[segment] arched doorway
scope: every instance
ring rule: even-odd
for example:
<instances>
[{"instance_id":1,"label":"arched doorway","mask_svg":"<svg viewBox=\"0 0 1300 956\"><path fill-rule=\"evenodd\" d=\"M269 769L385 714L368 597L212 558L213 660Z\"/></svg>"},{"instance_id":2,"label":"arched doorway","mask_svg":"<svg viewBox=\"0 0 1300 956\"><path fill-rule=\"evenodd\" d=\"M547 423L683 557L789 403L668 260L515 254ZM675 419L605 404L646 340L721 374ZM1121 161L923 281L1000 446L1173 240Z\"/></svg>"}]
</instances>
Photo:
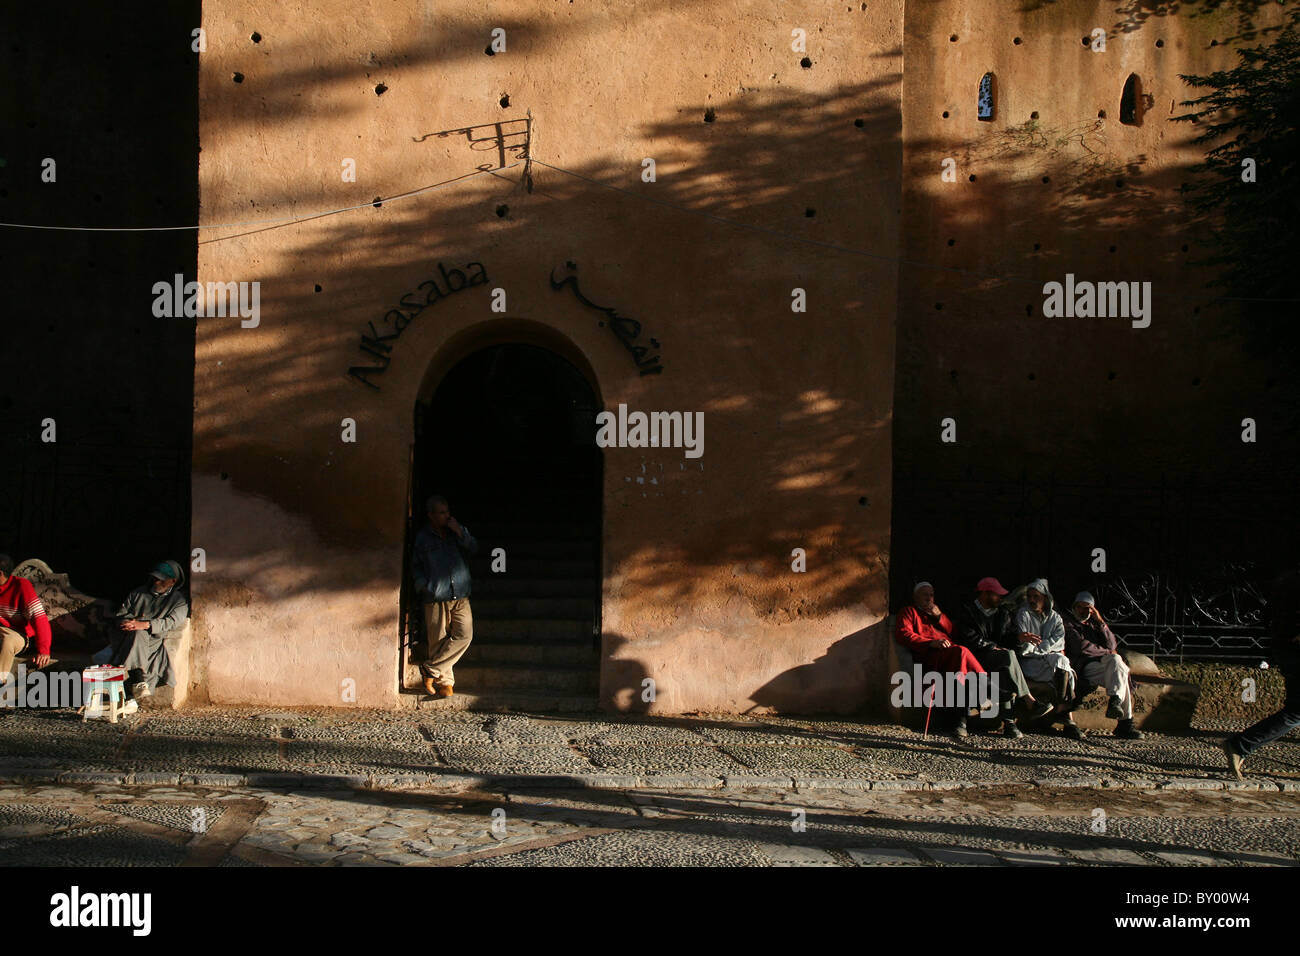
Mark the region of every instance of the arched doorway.
<instances>
[{"instance_id":1,"label":"arched doorway","mask_svg":"<svg viewBox=\"0 0 1300 956\"><path fill-rule=\"evenodd\" d=\"M416 405L404 612L410 649L404 654L403 690L419 692L420 675L414 662L424 650L420 604L409 582L410 543L423 518L425 500L433 493L448 497L452 514L478 538L479 552L470 560L474 641L456 669L456 695L449 704L486 708L595 709L599 678L600 543L603 458L595 442L595 417L601 403L586 374L557 352L534 343L500 342L468 351L444 372L428 397Z\"/></svg>"}]
</instances>

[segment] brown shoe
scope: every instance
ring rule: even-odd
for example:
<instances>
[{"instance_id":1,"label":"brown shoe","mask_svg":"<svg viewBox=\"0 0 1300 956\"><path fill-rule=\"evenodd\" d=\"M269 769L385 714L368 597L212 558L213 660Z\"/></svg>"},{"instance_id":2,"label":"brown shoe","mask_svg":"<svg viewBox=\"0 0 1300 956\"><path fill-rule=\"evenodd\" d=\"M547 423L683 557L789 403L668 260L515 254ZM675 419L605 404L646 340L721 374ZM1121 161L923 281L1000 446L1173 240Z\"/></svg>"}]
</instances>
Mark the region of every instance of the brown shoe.
<instances>
[{"instance_id":1,"label":"brown shoe","mask_svg":"<svg viewBox=\"0 0 1300 956\"><path fill-rule=\"evenodd\" d=\"M437 685L433 679L426 676L423 680L424 691L431 696L437 696Z\"/></svg>"},{"instance_id":2,"label":"brown shoe","mask_svg":"<svg viewBox=\"0 0 1300 956\"><path fill-rule=\"evenodd\" d=\"M435 684L436 690L434 696L438 698L447 698L454 695L453 685L445 684Z\"/></svg>"}]
</instances>

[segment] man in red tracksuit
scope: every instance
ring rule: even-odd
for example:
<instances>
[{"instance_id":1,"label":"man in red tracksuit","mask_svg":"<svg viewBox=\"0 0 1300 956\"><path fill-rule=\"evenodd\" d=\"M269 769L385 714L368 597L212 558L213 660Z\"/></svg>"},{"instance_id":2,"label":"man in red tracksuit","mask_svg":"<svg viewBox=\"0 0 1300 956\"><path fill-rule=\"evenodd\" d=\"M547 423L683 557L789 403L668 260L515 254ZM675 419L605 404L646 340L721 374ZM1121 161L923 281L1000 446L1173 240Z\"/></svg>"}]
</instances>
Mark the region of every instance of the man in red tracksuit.
<instances>
[{"instance_id":1,"label":"man in red tracksuit","mask_svg":"<svg viewBox=\"0 0 1300 956\"><path fill-rule=\"evenodd\" d=\"M901 645L907 647L913 657L927 671L937 671L941 674L958 673L964 682L967 673L984 673L983 668L969 649L953 641L954 625L935 603L933 585L924 581L915 585L912 604L898 612L895 639ZM958 737L968 737L966 706L958 708L954 734Z\"/></svg>"},{"instance_id":2,"label":"man in red tracksuit","mask_svg":"<svg viewBox=\"0 0 1300 956\"><path fill-rule=\"evenodd\" d=\"M37 667L49 665L52 639L51 627L43 604L30 580L13 576L14 562L9 555L0 554L0 684L14 674L15 660L30 647L34 638L36 655L34 659Z\"/></svg>"}]
</instances>

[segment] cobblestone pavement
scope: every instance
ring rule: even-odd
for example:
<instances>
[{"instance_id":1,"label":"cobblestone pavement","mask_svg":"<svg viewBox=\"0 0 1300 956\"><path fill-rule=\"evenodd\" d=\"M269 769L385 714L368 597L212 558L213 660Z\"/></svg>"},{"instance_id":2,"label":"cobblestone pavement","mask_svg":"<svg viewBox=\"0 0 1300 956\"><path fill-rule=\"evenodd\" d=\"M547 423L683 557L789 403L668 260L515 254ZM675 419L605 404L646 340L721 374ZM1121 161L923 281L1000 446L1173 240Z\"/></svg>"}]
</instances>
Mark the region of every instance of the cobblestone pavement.
<instances>
[{"instance_id":1,"label":"cobblestone pavement","mask_svg":"<svg viewBox=\"0 0 1300 956\"><path fill-rule=\"evenodd\" d=\"M471 713L460 711L368 711L210 708L180 711L145 709L115 724L82 721L69 710L0 710L0 783L64 782L235 787L339 786L344 787L577 785L587 787L709 789L821 787L876 790L936 789L1038 782L1081 787L1300 789L1300 740L1288 737L1250 759L1246 783L1227 779L1219 734L1150 735L1143 741L1122 741L1095 731L1082 742L1051 734L1028 734L1021 742L978 732L964 742L886 724L852 721L698 715L675 718Z\"/></svg>"},{"instance_id":2,"label":"cobblestone pavement","mask_svg":"<svg viewBox=\"0 0 1300 956\"><path fill-rule=\"evenodd\" d=\"M984 865L1291 866L1300 854L1300 793L1245 791L1098 789L1006 785L942 791L784 790L753 788L730 791L678 789L374 790L294 790L44 784L0 786L0 863L11 865L183 866L576 866L899 866Z\"/></svg>"},{"instance_id":3,"label":"cobblestone pavement","mask_svg":"<svg viewBox=\"0 0 1300 956\"><path fill-rule=\"evenodd\" d=\"M1250 760L1248 781L1228 780L1217 734L1157 735L1129 743L1096 732L1080 743L1055 735L1028 735L1022 742L976 733L964 742L889 725L851 721L697 715L677 718L468 713L461 711L379 712L210 708L195 711L145 710L116 724L82 721L68 711L6 711L0 718L0 863L16 865L633 865L1291 865L1300 855L1300 744L1288 738Z\"/></svg>"}]
</instances>

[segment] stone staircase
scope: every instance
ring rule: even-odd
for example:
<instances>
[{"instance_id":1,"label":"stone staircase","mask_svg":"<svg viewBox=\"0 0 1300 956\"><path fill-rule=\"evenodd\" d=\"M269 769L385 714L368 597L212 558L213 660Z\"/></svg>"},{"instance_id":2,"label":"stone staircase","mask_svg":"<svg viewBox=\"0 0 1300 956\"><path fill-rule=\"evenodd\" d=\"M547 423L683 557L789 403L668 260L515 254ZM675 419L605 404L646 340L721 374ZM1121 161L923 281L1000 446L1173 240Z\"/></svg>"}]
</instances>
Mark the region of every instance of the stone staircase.
<instances>
[{"instance_id":1,"label":"stone staircase","mask_svg":"<svg viewBox=\"0 0 1300 956\"><path fill-rule=\"evenodd\" d=\"M456 668L456 695L446 700L432 700L422 693L418 668L407 663L405 705L431 709L518 710L579 712L596 710L599 676L599 644L596 629L600 574L595 523L538 521L535 517L469 525L479 542L479 554L468 560L473 580L471 601L474 623L474 641ZM506 572L491 571L493 549L506 549Z\"/></svg>"}]
</instances>

